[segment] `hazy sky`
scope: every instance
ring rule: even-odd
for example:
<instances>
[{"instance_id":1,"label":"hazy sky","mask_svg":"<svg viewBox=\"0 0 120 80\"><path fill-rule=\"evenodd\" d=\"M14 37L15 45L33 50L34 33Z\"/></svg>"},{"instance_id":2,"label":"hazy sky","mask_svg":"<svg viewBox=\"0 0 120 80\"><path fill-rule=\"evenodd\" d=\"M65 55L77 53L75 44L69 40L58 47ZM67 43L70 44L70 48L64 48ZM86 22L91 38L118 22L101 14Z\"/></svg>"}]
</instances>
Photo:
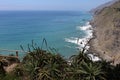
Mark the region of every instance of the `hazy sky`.
<instances>
[{"instance_id":1,"label":"hazy sky","mask_svg":"<svg viewBox=\"0 0 120 80\"><path fill-rule=\"evenodd\" d=\"M80 11L85 10L89 10L98 6L106 2L111 1L112 0L0 0L0 10L75 10Z\"/></svg>"}]
</instances>

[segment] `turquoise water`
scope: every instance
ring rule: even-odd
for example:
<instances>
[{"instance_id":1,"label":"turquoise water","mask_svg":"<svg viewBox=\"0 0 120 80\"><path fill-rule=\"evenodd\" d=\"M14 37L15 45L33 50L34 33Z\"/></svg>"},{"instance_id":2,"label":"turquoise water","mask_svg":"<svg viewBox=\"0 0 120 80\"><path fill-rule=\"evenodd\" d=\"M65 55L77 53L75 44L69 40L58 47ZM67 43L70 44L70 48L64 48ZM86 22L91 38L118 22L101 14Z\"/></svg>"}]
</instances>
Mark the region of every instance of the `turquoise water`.
<instances>
[{"instance_id":1,"label":"turquoise water","mask_svg":"<svg viewBox=\"0 0 120 80\"><path fill-rule=\"evenodd\" d=\"M90 14L86 12L70 11L0 11L0 50L2 49L15 50L21 50L20 45L22 45L26 48L28 43L31 43L32 40L37 43L41 46L42 41L44 37L47 40L48 46L52 48L56 48L59 53L66 57L70 56L74 54L78 51L76 48L78 45L65 41L65 38L71 38L71 37L75 38L77 37L82 38L86 35L85 31L75 29L79 26L82 26L86 24L91 18L91 16ZM0 55L1 54L7 54L7 52L0 51ZM20 55L23 55L25 53L20 53ZM68 47L69 46L71 47Z\"/></svg>"}]
</instances>

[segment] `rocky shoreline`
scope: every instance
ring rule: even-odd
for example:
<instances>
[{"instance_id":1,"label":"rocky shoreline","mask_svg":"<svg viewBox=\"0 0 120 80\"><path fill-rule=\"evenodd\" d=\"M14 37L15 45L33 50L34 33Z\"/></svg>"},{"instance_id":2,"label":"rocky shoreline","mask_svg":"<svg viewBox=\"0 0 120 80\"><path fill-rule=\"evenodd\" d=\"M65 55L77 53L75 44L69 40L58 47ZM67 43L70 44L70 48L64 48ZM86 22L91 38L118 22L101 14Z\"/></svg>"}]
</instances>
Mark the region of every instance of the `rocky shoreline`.
<instances>
[{"instance_id":1,"label":"rocky shoreline","mask_svg":"<svg viewBox=\"0 0 120 80\"><path fill-rule=\"evenodd\" d=\"M105 7L99 11L100 12L95 11L93 20L90 22L93 28L93 37L89 44L90 44L90 52L94 53L98 55L103 59L108 60L106 61L111 61L115 64L116 64L120 63L120 0L118 0L109 6Z\"/></svg>"}]
</instances>

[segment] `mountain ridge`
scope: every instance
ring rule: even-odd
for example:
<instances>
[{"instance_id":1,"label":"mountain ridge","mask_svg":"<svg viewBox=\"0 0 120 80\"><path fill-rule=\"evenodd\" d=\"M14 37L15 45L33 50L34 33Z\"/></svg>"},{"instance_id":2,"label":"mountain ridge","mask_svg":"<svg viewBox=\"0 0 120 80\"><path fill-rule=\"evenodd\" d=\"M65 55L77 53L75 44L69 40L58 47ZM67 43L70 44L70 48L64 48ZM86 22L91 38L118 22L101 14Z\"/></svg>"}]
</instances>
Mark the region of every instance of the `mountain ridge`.
<instances>
[{"instance_id":1,"label":"mountain ridge","mask_svg":"<svg viewBox=\"0 0 120 80\"><path fill-rule=\"evenodd\" d=\"M101 9L105 9L103 8L108 7L113 4L117 2L118 1L120 0L113 0L111 1L110 1L99 6L91 10L90 9L90 13L96 14L100 12L101 11L103 10Z\"/></svg>"}]
</instances>

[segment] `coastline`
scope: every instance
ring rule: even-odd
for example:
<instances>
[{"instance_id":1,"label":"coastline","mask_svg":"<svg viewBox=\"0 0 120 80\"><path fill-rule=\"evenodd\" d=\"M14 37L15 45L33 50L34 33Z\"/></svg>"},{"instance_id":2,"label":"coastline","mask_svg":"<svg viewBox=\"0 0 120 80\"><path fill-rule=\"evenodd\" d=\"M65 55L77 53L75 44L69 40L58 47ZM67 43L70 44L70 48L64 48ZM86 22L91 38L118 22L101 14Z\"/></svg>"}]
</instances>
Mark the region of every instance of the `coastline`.
<instances>
[{"instance_id":1,"label":"coastline","mask_svg":"<svg viewBox=\"0 0 120 80\"><path fill-rule=\"evenodd\" d=\"M87 44L90 46L88 51L90 52L88 53L92 53L94 55L99 56L97 58L99 59L97 60L104 59L108 61L112 61L112 59L108 56L101 53L97 50L96 51L96 46L95 48L93 44L97 45L95 44L97 44L97 40L96 42L95 40L97 37L95 28L98 26L95 26L93 21L91 19L90 24L92 27L92 37L90 38L90 42ZM96 61L96 60L95 59L95 61Z\"/></svg>"},{"instance_id":2,"label":"coastline","mask_svg":"<svg viewBox=\"0 0 120 80\"><path fill-rule=\"evenodd\" d=\"M65 41L68 42L73 43L77 45L78 45L77 49L80 49L85 46L88 41L88 40L92 38L92 26L91 26L89 21L87 22L86 22L84 26L77 26L77 28L75 29L82 31L84 31L86 35L82 38L78 38L80 37L76 38L73 37L69 38L65 38ZM89 47L90 46L87 46L87 50Z\"/></svg>"},{"instance_id":3,"label":"coastline","mask_svg":"<svg viewBox=\"0 0 120 80\"><path fill-rule=\"evenodd\" d=\"M103 9L100 9L102 10L98 12L100 13L94 13L93 18L94 19L90 21L91 26L92 24L93 32L93 37L91 39L90 44L89 42L90 47L89 52L93 53L97 55L102 59L106 60L107 61L112 61L114 65L115 64L116 64L120 63L120 46L119 48L120 44L119 45L120 37L119 39L120 33L119 35L120 31L120 28L119 30L120 24L119 26L120 18L119 11L120 11L119 9L120 5L120 1L116 0L116 2L115 2L109 6L107 7L103 7ZM95 12L97 12L96 10Z\"/></svg>"},{"instance_id":4,"label":"coastline","mask_svg":"<svg viewBox=\"0 0 120 80\"><path fill-rule=\"evenodd\" d=\"M94 13L93 18L90 22L91 28L92 26L92 37L90 38L90 42L87 44L90 46L89 49L89 53L93 53L91 54L96 55L99 57L99 61L101 59L103 59L107 61L112 61L112 58L104 53L105 52L101 52L100 48L98 46L98 42L97 37L102 34L97 34L95 33L100 32L98 26L99 28L99 24L96 24L97 20L96 21L96 16L97 18L100 13L96 14L97 13ZM102 9L101 10L102 12ZM99 12L100 12L100 11L99 10Z\"/></svg>"},{"instance_id":5,"label":"coastline","mask_svg":"<svg viewBox=\"0 0 120 80\"><path fill-rule=\"evenodd\" d=\"M80 30L84 31L86 34L87 35L82 38L69 38L71 39L65 38L65 41L76 44L77 45L79 46L77 47L75 47L79 50L83 49L84 46L86 50L87 51L91 52L88 50L91 50L92 46L91 48L92 45L90 44L95 35L93 32L93 27L91 23L91 21L90 21L86 22L87 23L83 26L78 26L77 29ZM93 56L97 54L95 54L87 54L91 57L92 61L97 61L102 59L96 56ZM90 43L89 44L89 42L90 42ZM86 46L87 47L85 47L85 46Z\"/></svg>"}]
</instances>

